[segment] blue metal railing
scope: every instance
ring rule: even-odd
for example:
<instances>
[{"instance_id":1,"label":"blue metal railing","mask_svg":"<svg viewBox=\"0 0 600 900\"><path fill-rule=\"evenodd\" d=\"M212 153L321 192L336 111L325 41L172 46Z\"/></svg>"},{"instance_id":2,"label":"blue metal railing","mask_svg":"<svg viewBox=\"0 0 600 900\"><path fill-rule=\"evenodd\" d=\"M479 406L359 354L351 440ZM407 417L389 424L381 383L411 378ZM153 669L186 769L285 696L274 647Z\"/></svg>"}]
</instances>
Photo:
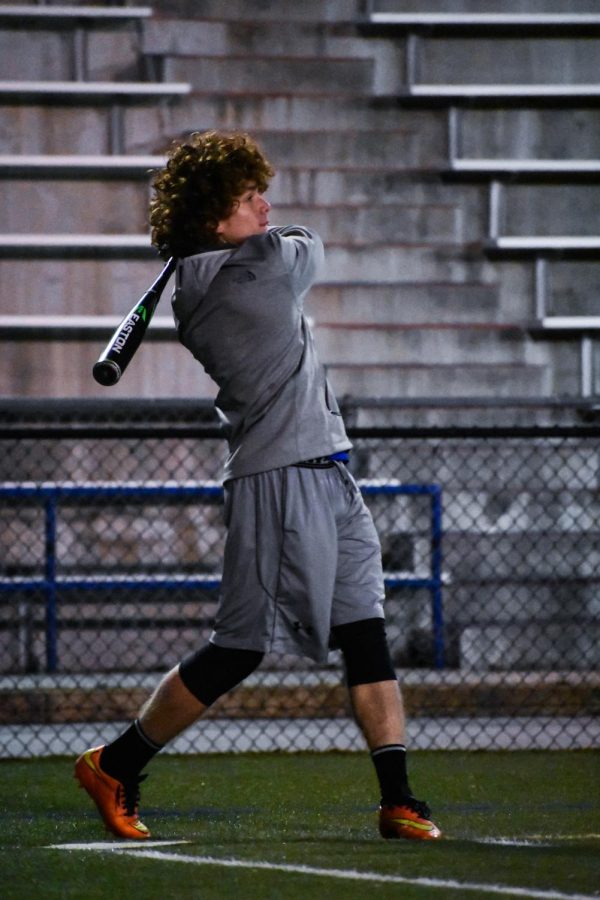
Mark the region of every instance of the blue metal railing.
<instances>
[{"instance_id":1,"label":"blue metal railing","mask_svg":"<svg viewBox=\"0 0 600 900\"><path fill-rule=\"evenodd\" d=\"M54 673L58 668L58 590L128 589L189 588L217 589L222 581L219 574L185 575L181 577L143 575L70 577L58 575L57 544L57 526L58 508L61 501L126 499L135 500L182 500L222 499L223 490L218 483L188 484L148 483L66 485L41 483L0 485L0 499L38 501L43 504L45 536L44 577L0 577L0 592L42 590L45 596L45 639L47 672ZM444 624L442 590L442 504L441 487L435 484L421 485L360 481L359 485L364 496L383 495L430 496L430 570L427 577L413 577L386 573L385 584L389 587L404 587L430 590L431 599L434 663L440 669L445 663Z\"/></svg>"}]
</instances>

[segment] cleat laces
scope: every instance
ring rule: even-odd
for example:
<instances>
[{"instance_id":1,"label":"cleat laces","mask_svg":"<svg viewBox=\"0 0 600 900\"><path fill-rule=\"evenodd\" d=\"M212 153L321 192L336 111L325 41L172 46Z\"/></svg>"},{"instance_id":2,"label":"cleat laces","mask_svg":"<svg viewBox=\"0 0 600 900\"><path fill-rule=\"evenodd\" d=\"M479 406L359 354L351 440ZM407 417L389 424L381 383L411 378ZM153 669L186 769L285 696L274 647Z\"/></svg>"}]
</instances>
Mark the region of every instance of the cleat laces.
<instances>
[{"instance_id":1,"label":"cleat laces","mask_svg":"<svg viewBox=\"0 0 600 900\"><path fill-rule=\"evenodd\" d=\"M420 818L429 819L431 815L430 809L426 802L418 800L414 797L409 795L402 798L393 803L382 801L382 806L394 807L394 806L406 808L417 814Z\"/></svg>"},{"instance_id":2,"label":"cleat laces","mask_svg":"<svg viewBox=\"0 0 600 900\"><path fill-rule=\"evenodd\" d=\"M125 811L128 816L137 816L140 797L140 785L148 776L144 774L134 779L128 780L119 784L117 799L118 805Z\"/></svg>"},{"instance_id":3,"label":"cleat laces","mask_svg":"<svg viewBox=\"0 0 600 900\"><path fill-rule=\"evenodd\" d=\"M420 801L415 798L411 797L406 799L407 800L401 804L406 806L414 812L421 818L426 819L430 819L431 812L428 806L424 801Z\"/></svg>"}]
</instances>

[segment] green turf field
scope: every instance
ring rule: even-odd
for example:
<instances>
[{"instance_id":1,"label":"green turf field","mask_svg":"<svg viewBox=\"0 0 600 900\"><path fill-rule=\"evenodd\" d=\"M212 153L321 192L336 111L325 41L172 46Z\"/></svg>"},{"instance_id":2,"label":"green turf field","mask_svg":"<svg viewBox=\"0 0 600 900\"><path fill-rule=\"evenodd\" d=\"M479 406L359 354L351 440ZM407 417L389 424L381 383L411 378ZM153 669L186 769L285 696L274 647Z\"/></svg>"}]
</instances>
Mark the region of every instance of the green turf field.
<instances>
[{"instance_id":1,"label":"green turf field","mask_svg":"<svg viewBox=\"0 0 600 900\"><path fill-rule=\"evenodd\" d=\"M466 898L513 897L550 898L600 896L600 753L570 752L461 753L421 752L411 754L412 789L429 801L446 838L429 844L380 840L375 829L376 784L367 758L361 754L236 755L157 758L143 790L141 816L152 831L152 841L183 842L151 847L119 842L94 850L93 844L108 840L88 798L72 779L72 760L55 759L0 762L0 896L6 900L14 898L214 898L346 898ZM47 845L92 844L91 848L51 849Z\"/></svg>"}]
</instances>

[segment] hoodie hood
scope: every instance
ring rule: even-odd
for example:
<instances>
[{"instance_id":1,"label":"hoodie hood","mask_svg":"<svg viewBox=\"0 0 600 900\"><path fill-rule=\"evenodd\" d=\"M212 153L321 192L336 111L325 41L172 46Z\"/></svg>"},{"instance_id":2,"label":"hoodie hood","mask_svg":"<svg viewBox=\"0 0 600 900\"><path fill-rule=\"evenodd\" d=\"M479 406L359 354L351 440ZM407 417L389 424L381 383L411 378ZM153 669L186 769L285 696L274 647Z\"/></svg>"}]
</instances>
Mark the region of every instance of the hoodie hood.
<instances>
[{"instance_id":1,"label":"hoodie hood","mask_svg":"<svg viewBox=\"0 0 600 900\"><path fill-rule=\"evenodd\" d=\"M189 257L178 260L176 271L176 286L172 300L173 313L178 333L181 338L181 329L187 325L212 282L222 267L231 257L237 248L234 244L218 249L209 249Z\"/></svg>"}]
</instances>

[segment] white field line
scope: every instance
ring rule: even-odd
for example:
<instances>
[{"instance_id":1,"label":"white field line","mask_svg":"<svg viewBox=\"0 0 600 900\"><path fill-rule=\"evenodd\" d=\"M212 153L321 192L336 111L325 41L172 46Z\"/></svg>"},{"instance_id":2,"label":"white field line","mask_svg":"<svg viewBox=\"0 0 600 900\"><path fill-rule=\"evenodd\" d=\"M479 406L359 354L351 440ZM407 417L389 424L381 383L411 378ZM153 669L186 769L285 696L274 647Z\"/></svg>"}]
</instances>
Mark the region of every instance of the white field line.
<instances>
[{"instance_id":1,"label":"white field line","mask_svg":"<svg viewBox=\"0 0 600 900\"><path fill-rule=\"evenodd\" d=\"M531 898L535 900L597 900L597 895L567 894L551 890L539 890L507 885L462 882L451 879L415 878L352 870L331 869L289 864L280 864L263 861L195 856L144 849L149 845L144 842L143 847L133 846L131 841L126 844L75 844L49 845L55 849L80 849L91 850L96 848L104 850L118 851L123 854L166 862L175 862L201 866L271 871L345 880L408 885L433 889L486 892L495 895Z\"/></svg>"},{"instance_id":2,"label":"white field line","mask_svg":"<svg viewBox=\"0 0 600 900\"><path fill-rule=\"evenodd\" d=\"M497 838L467 838L466 841L470 843L499 846L514 847L537 847L546 848L554 845L538 838L532 839L516 839L499 837Z\"/></svg>"},{"instance_id":3,"label":"white field line","mask_svg":"<svg viewBox=\"0 0 600 900\"><path fill-rule=\"evenodd\" d=\"M532 835L531 840L548 840L554 843L562 841L591 840L600 840L600 833L576 833L578 834L555 835Z\"/></svg>"},{"instance_id":4,"label":"white field line","mask_svg":"<svg viewBox=\"0 0 600 900\"><path fill-rule=\"evenodd\" d=\"M78 850L106 851L119 850L132 850L138 847L160 847L187 844L192 842L188 840L146 840L142 841L133 839L120 841L116 840L98 842L76 843L56 844L48 845L43 849Z\"/></svg>"},{"instance_id":5,"label":"white field line","mask_svg":"<svg viewBox=\"0 0 600 900\"><path fill-rule=\"evenodd\" d=\"M532 835L527 839L520 840L507 837L483 838L478 839L466 838L464 840L473 843L513 846L524 846L547 847L553 846L558 842L571 841L592 840L596 840L600 839L600 834L592 833L579 833L581 834L561 835L543 834Z\"/></svg>"}]
</instances>

